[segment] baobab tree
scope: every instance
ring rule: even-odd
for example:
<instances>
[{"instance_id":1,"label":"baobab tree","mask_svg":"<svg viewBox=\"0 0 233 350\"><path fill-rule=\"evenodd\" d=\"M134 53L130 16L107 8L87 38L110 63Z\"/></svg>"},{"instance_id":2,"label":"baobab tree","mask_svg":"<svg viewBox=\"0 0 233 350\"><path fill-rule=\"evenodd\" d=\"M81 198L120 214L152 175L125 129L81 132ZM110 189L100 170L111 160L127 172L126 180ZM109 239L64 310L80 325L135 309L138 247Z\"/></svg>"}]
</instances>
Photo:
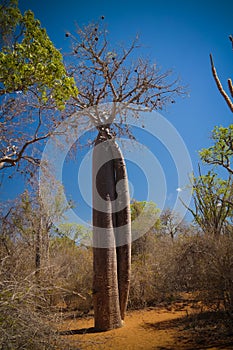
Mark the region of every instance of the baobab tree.
<instances>
[{"instance_id":1,"label":"baobab tree","mask_svg":"<svg viewBox=\"0 0 233 350\"><path fill-rule=\"evenodd\" d=\"M69 106L71 113L81 111L87 113L98 133L94 143L93 160L93 247L94 260L93 295L95 322L95 329L106 330L121 327L125 314L130 283L131 243L130 202L127 175L125 162L120 149L115 140L116 135L126 135L133 137L132 131L127 124L127 107L134 105L133 112L138 117L137 112L146 107L149 111L161 109L168 103L174 103L176 97L184 92L178 81L171 78L171 71L164 72L155 64L146 59L140 58L130 61L131 57L135 57L134 50L139 49L138 38L132 41L128 47L112 46L104 25L104 17L102 16L97 23L93 23L83 28L77 27L77 34L66 33L66 37L70 37L72 44L72 55L69 56L67 68L70 75L74 78L79 89L79 95L73 99ZM98 107L104 104L109 107L104 110ZM121 115L120 122L116 120L116 114Z\"/></svg>"}]
</instances>

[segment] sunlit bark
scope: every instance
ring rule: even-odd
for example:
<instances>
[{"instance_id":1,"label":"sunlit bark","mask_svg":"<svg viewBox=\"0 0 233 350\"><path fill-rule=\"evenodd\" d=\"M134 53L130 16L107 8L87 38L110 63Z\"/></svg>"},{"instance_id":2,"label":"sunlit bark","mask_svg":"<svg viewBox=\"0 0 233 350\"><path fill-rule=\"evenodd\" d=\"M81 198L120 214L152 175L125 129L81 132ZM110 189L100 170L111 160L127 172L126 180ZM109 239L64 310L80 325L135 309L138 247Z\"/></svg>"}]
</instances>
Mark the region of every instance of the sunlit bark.
<instances>
[{"instance_id":1,"label":"sunlit bark","mask_svg":"<svg viewBox=\"0 0 233 350\"><path fill-rule=\"evenodd\" d=\"M93 153L93 188L96 187L97 193L93 190L93 241L94 245L93 252L93 268L94 272L93 279L93 298L95 321L95 328L102 331L120 327L122 323L120 313L118 289L117 270L117 262L112 212L112 202L115 198L115 186L114 163L112 160L107 162L99 169L98 162L101 157L107 157L107 153L112 152L109 144L101 139L101 135L99 134L96 141ZM102 198L101 204L98 195Z\"/></svg>"},{"instance_id":2,"label":"sunlit bark","mask_svg":"<svg viewBox=\"0 0 233 350\"><path fill-rule=\"evenodd\" d=\"M126 312L129 290L131 254L131 236L130 213L130 200L129 196L127 175L125 163L121 152L117 144L112 140L110 141L99 132L95 145L93 153L93 236L94 249L93 247L94 261L93 294L95 321L95 328L101 330L106 330L121 327ZM100 167L100 160L105 164Z\"/></svg>"},{"instance_id":3,"label":"sunlit bark","mask_svg":"<svg viewBox=\"0 0 233 350\"><path fill-rule=\"evenodd\" d=\"M124 321L126 311L129 291L130 283L131 261L131 222L130 203L130 199L128 185L128 180L125 162L122 154L118 146L114 143L114 154L116 158L114 164L115 164L115 168L116 184L118 184L118 196L121 198L118 202L123 209L121 210L116 210L116 217L115 224L116 228L115 232L117 244L117 262L118 284L121 317Z\"/></svg>"}]
</instances>

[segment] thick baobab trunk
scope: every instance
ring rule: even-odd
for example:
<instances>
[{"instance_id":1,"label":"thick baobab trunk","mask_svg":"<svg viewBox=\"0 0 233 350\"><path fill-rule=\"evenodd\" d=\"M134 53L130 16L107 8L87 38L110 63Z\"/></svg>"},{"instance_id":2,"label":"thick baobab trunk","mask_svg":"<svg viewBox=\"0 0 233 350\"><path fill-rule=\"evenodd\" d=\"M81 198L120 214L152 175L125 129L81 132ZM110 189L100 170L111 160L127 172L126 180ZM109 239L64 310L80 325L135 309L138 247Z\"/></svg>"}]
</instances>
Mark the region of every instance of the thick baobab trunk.
<instances>
[{"instance_id":1,"label":"thick baobab trunk","mask_svg":"<svg viewBox=\"0 0 233 350\"><path fill-rule=\"evenodd\" d=\"M115 225L116 227L115 232L117 248L117 262L118 284L121 317L124 321L127 305L130 284L131 262L131 222L130 201L130 197L128 187L128 180L125 162L122 154L117 144L116 143L114 148L116 184L117 184L118 207L120 207L116 213Z\"/></svg>"},{"instance_id":2,"label":"thick baobab trunk","mask_svg":"<svg viewBox=\"0 0 233 350\"><path fill-rule=\"evenodd\" d=\"M111 153L110 145L102 141L99 133L93 152L93 242L94 246L93 251L93 300L95 320L95 328L102 331L121 327L122 324L120 312L118 291L117 268L117 263L112 213L112 202L115 198L115 187L114 164L112 159L99 168L100 161L104 158L111 158Z\"/></svg>"},{"instance_id":3,"label":"thick baobab trunk","mask_svg":"<svg viewBox=\"0 0 233 350\"><path fill-rule=\"evenodd\" d=\"M95 328L102 331L121 327L124 318L127 305L130 275L130 245L131 241L130 212L130 205L127 176L125 164L121 153L116 143L112 140L108 140L107 136L103 136L103 132L98 134L93 153L93 242L94 246L93 251L93 266L94 270L93 281L93 299L95 319Z\"/></svg>"}]
</instances>

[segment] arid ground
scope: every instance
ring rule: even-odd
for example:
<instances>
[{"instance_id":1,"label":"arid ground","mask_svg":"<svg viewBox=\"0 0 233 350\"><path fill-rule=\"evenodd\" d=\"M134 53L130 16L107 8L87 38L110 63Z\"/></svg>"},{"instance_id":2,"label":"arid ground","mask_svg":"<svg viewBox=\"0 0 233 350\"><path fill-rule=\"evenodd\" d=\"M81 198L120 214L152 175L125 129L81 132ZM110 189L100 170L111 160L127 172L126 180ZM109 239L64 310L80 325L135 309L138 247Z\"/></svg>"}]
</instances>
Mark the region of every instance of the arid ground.
<instances>
[{"instance_id":1,"label":"arid ground","mask_svg":"<svg viewBox=\"0 0 233 350\"><path fill-rule=\"evenodd\" d=\"M125 350L153 350L168 350L185 349L189 350L202 349L209 349L213 350L222 349L233 349L233 336L231 327L226 318L222 313L215 313L208 311L201 311L190 307L190 305L181 303L175 303L167 307L148 308L143 310L128 311L125 321L125 325L120 329L99 333L95 332L93 326L93 317L80 318L68 317L60 326L61 336L68 340L73 349L84 349L89 350L93 349L106 350L114 349Z\"/></svg>"}]
</instances>

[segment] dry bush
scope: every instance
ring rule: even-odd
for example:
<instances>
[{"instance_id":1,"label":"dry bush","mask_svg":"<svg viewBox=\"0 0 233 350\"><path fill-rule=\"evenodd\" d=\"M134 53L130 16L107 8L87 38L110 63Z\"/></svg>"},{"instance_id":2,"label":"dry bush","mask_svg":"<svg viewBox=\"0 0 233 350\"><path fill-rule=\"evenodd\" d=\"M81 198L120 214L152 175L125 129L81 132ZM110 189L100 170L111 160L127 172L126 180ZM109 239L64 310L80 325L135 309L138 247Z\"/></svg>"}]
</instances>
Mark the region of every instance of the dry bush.
<instances>
[{"instance_id":1,"label":"dry bush","mask_svg":"<svg viewBox=\"0 0 233 350\"><path fill-rule=\"evenodd\" d=\"M229 315L233 316L233 237L223 235L216 237L207 234L184 237L180 237L171 245L163 245L163 249L160 250L160 256L157 255L157 264L159 273L159 277L157 280L160 291L164 288L164 292L178 293L183 292L191 292L199 300L209 307L214 308L215 310L223 308Z\"/></svg>"},{"instance_id":2,"label":"dry bush","mask_svg":"<svg viewBox=\"0 0 233 350\"><path fill-rule=\"evenodd\" d=\"M151 231L134 242L132 246L132 260L131 283L129 297L129 307L133 309L143 308L143 307L155 305L165 298L165 293L167 296L166 286L163 287L164 279L166 274L165 270L161 271L161 266L163 263L163 259L168 249L167 245L171 243L171 239L166 240L166 242L163 247L162 240L153 233ZM164 250L166 247L166 252Z\"/></svg>"},{"instance_id":3,"label":"dry bush","mask_svg":"<svg viewBox=\"0 0 233 350\"><path fill-rule=\"evenodd\" d=\"M19 289L19 286L11 281L9 286L4 285L4 291L0 292L1 296L0 332L0 343L1 349L8 350L15 349L39 349L37 350L46 349L55 349L57 343L57 335L55 330L51 326L46 317L35 309L35 305L29 302L28 293L26 290ZM15 291L11 290L12 287Z\"/></svg>"},{"instance_id":4,"label":"dry bush","mask_svg":"<svg viewBox=\"0 0 233 350\"><path fill-rule=\"evenodd\" d=\"M165 292L175 293L186 292L194 292L202 288L201 273L201 269L202 267L200 263L206 248L199 236L196 235L192 236L180 236L172 242L170 242L166 239L161 240L158 244L157 250L158 252L157 256L158 274L158 287Z\"/></svg>"},{"instance_id":5,"label":"dry bush","mask_svg":"<svg viewBox=\"0 0 233 350\"><path fill-rule=\"evenodd\" d=\"M133 255L131 286L129 304L130 308L137 308L151 305L155 305L162 301L172 301L182 293L186 292L191 293L196 300L216 310L223 309L232 317L233 315L233 237L224 235L216 237L206 234L193 234L189 235L180 235L172 241L168 236L160 237L150 241L143 253Z\"/></svg>"},{"instance_id":6,"label":"dry bush","mask_svg":"<svg viewBox=\"0 0 233 350\"><path fill-rule=\"evenodd\" d=\"M51 308L51 301L56 295L70 306L70 299L74 296L75 307L84 310L91 308L91 286L92 272L91 251L85 248L78 247L70 240L51 240L50 256L41 260L41 266L38 272L35 268L35 246L33 240L15 236L5 242L0 239L0 349L4 350L33 349L70 349L66 344L61 345L61 339L56 330L57 317L60 317L60 313L57 313L57 309Z\"/></svg>"},{"instance_id":7,"label":"dry bush","mask_svg":"<svg viewBox=\"0 0 233 350\"><path fill-rule=\"evenodd\" d=\"M51 305L57 305L62 304L69 309L75 309L81 312L88 312L92 307L92 250L89 248L77 246L74 242L67 238L57 238L52 241L50 249L50 263L51 267L50 276L50 281L52 281L52 289L50 293L50 297Z\"/></svg>"},{"instance_id":8,"label":"dry bush","mask_svg":"<svg viewBox=\"0 0 233 350\"><path fill-rule=\"evenodd\" d=\"M36 284L35 277L30 260L30 248L15 245L11 255L6 255L1 248L0 265L1 263L0 275L0 348L4 350L31 349L55 349L57 343L55 330L52 327L47 316L44 311L38 309L40 298L40 292Z\"/></svg>"},{"instance_id":9,"label":"dry bush","mask_svg":"<svg viewBox=\"0 0 233 350\"><path fill-rule=\"evenodd\" d=\"M206 249L202 262L202 283L203 287L200 291L200 298L207 304L217 309L223 308L228 313L231 318L233 318L233 238L231 235L227 236L223 235L223 236L216 237L205 235Z\"/></svg>"},{"instance_id":10,"label":"dry bush","mask_svg":"<svg viewBox=\"0 0 233 350\"><path fill-rule=\"evenodd\" d=\"M152 265L150 264L153 260L151 255L147 255L143 261L139 258L138 261L133 261L131 269L131 277L129 299L128 307L132 309L137 309L145 307L150 305L154 305L157 301L157 291L155 287L155 273Z\"/></svg>"}]
</instances>

